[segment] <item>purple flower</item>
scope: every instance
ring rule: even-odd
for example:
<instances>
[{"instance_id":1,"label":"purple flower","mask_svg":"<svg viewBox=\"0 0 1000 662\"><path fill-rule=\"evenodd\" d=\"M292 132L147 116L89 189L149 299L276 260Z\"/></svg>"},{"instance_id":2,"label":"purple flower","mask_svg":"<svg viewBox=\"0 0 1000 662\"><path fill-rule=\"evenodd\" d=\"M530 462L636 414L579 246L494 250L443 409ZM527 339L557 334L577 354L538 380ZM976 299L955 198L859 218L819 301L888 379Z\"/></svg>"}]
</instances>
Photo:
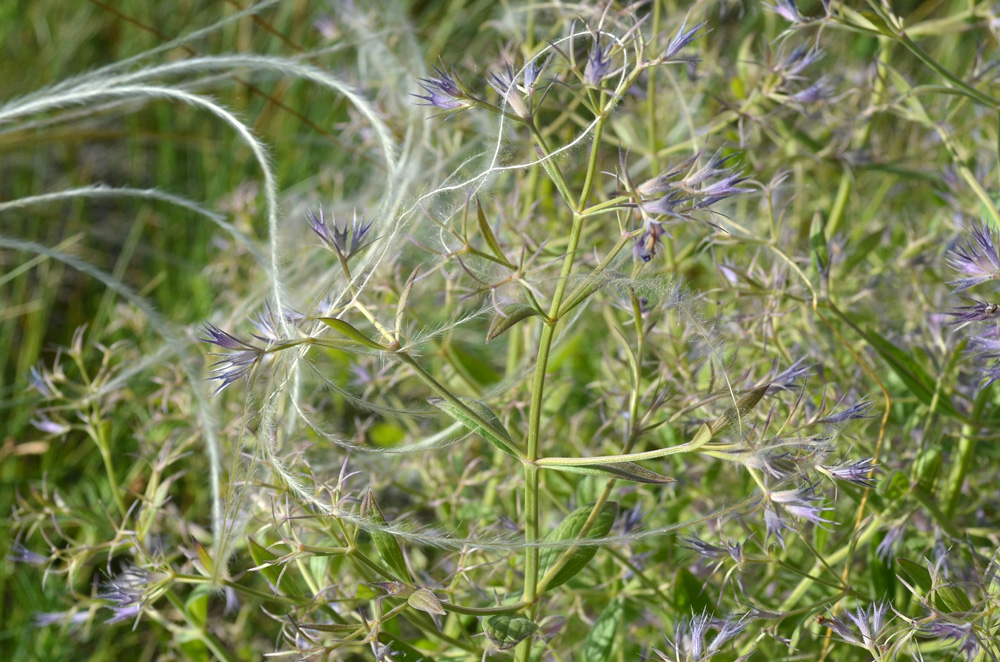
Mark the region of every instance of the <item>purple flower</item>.
<instances>
[{"instance_id":1,"label":"purple flower","mask_svg":"<svg viewBox=\"0 0 1000 662\"><path fill-rule=\"evenodd\" d=\"M826 99L832 96L834 91L834 83L830 78L824 76L808 87L798 92L791 95L791 99L796 102L804 105L813 104Z\"/></svg>"},{"instance_id":2,"label":"purple flower","mask_svg":"<svg viewBox=\"0 0 1000 662\"><path fill-rule=\"evenodd\" d=\"M765 542L774 537L783 548L785 547L783 535L783 529L787 526L782 520L777 511L768 504L764 510L765 530L766 528L765 538Z\"/></svg>"},{"instance_id":3,"label":"purple flower","mask_svg":"<svg viewBox=\"0 0 1000 662\"><path fill-rule=\"evenodd\" d=\"M681 184L685 189L696 190L704 182L711 178L721 177L734 172L735 166L723 167L732 159L736 157L735 153L725 156L722 155L722 150L720 147L713 155L707 163L682 179ZM702 152L698 152L700 157Z\"/></svg>"},{"instance_id":4,"label":"purple flower","mask_svg":"<svg viewBox=\"0 0 1000 662\"><path fill-rule=\"evenodd\" d=\"M803 357L796 361L785 370L771 378L771 388L776 389L787 389L792 388L797 380L803 379L811 375L813 368L811 365L803 365L805 358Z\"/></svg>"},{"instance_id":5,"label":"purple flower","mask_svg":"<svg viewBox=\"0 0 1000 662\"><path fill-rule=\"evenodd\" d=\"M29 370L29 384L42 395L45 399L52 399L54 396L54 388L50 387L50 382L47 374L44 370L40 370L35 366L31 366Z\"/></svg>"},{"instance_id":6,"label":"purple flower","mask_svg":"<svg viewBox=\"0 0 1000 662\"><path fill-rule=\"evenodd\" d=\"M537 63L535 58L532 58L525 66L523 77L523 81L524 87L528 94L532 94L535 88L535 84L545 67L545 62L540 67Z\"/></svg>"},{"instance_id":7,"label":"purple flower","mask_svg":"<svg viewBox=\"0 0 1000 662\"><path fill-rule=\"evenodd\" d=\"M786 55L780 55L778 60L772 68L775 73L781 74L787 79L795 79L800 78L801 73L807 68L822 58L824 55L823 51L815 47L810 49L805 46L798 46Z\"/></svg>"},{"instance_id":8,"label":"purple flower","mask_svg":"<svg viewBox=\"0 0 1000 662\"><path fill-rule=\"evenodd\" d=\"M602 46L599 39L595 39L585 68L583 79L586 84L594 86L598 86L603 79L607 74L611 64L611 59L610 54L611 46Z\"/></svg>"},{"instance_id":9,"label":"purple flower","mask_svg":"<svg viewBox=\"0 0 1000 662\"><path fill-rule=\"evenodd\" d=\"M7 561L19 563L27 563L31 565L39 566L43 565L49 561L47 557L32 551L19 542L14 542L11 547L10 552L7 557Z\"/></svg>"},{"instance_id":10,"label":"purple flower","mask_svg":"<svg viewBox=\"0 0 1000 662\"><path fill-rule=\"evenodd\" d=\"M876 555L886 563L889 563L895 559L896 551L903 538L905 531L905 522L891 526L886 532L885 536L876 549Z\"/></svg>"},{"instance_id":11,"label":"purple flower","mask_svg":"<svg viewBox=\"0 0 1000 662\"><path fill-rule=\"evenodd\" d=\"M839 464L831 467L819 466L819 470L832 478L854 484L863 487L874 487L875 483L874 478L870 475L876 470L873 459L869 458L855 462Z\"/></svg>"},{"instance_id":12,"label":"purple flower","mask_svg":"<svg viewBox=\"0 0 1000 662\"><path fill-rule=\"evenodd\" d=\"M437 107L444 110L456 110L472 106L472 100L466 93L453 71L449 74L435 66L438 77L421 79L419 84L427 94L423 95L414 94L413 96L424 101L421 105L428 105Z\"/></svg>"},{"instance_id":13,"label":"purple flower","mask_svg":"<svg viewBox=\"0 0 1000 662\"><path fill-rule=\"evenodd\" d=\"M512 110L515 115L524 118L529 116L529 111L524 101L519 92L516 82L516 74L508 62L504 71L499 73L491 73L488 82Z\"/></svg>"},{"instance_id":14,"label":"purple flower","mask_svg":"<svg viewBox=\"0 0 1000 662\"><path fill-rule=\"evenodd\" d=\"M793 489L770 492L766 496L765 513L766 537L774 536L784 545L781 528L790 528L774 508L774 504L778 504L783 511L796 518L807 520L820 526L836 523L831 520L824 518L823 513L833 509L814 505L820 498L813 493L812 485Z\"/></svg>"},{"instance_id":15,"label":"purple flower","mask_svg":"<svg viewBox=\"0 0 1000 662\"><path fill-rule=\"evenodd\" d=\"M104 585L99 597L110 602L107 606L114 614L105 622L110 623L116 623L137 618L141 613L145 600L145 591L150 579L150 573L132 566L127 568Z\"/></svg>"},{"instance_id":16,"label":"purple flower","mask_svg":"<svg viewBox=\"0 0 1000 662\"><path fill-rule=\"evenodd\" d=\"M72 428L66 423L54 421L49 418L44 414L40 414L37 418L31 421L31 425L43 432L50 435L61 436L69 432Z\"/></svg>"},{"instance_id":17,"label":"purple flower","mask_svg":"<svg viewBox=\"0 0 1000 662\"><path fill-rule=\"evenodd\" d=\"M84 623L89 619L90 614L85 610L80 611L48 612L39 612L35 614L34 623L36 627L46 627L52 625L60 625L64 624L77 625Z\"/></svg>"},{"instance_id":18,"label":"purple flower","mask_svg":"<svg viewBox=\"0 0 1000 662\"><path fill-rule=\"evenodd\" d=\"M738 172L710 184L704 187L700 190L700 194L705 197L698 201L696 207L700 209L706 209L718 202L734 195L751 192L752 189L735 186L748 178L740 175L743 173Z\"/></svg>"},{"instance_id":19,"label":"purple flower","mask_svg":"<svg viewBox=\"0 0 1000 662\"><path fill-rule=\"evenodd\" d=\"M257 347L230 334L209 323L205 323L201 331L207 336L198 339L204 342L215 345L227 351L210 353L221 358L209 368L213 374L210 378L221 382L212 395L222 391L225 387L251 372L262 363L267 352L265 348Z\"/></svg>"},{"instance_id":20,"label":"purple flower","mask_svg":"<svg viewBox=\"0 0 1000 662\"><path fill-rule=\"evenodd\" d=\"M326 246L344 259L348 259L368 246L364 241L374 222L374 218L366 222L362 216L360 224L355 210L350 230L345 222L342 226L334 220L332 229L328 223L327 224L322 208L318 217L310 211L308 217L310 227Z\"/></svg>"},{"instance_id":21,"label":"purple flower","mask_svg":"<svg viewBox=\"0 0 1000 662\"><path fill-rule=\"evenodd\" d=\"M703 611L701 615L693 615L690 619L682 617L675 627L673 641L667 639L668 646L673 649L673 658L660 651L653 649L663 662L671 662L683 660L697 661L711 659L729 641L745 630L751 619L750 614L730 614L724 619L713 618ZM706 644L708 630L716 630L717 634ZM745 660L746 656L738 659Z\"/></svg>"},{"instance_id":22,"label":"purple flower","mask_svg":"<svg viewBox=\"0 0 1000 662\"><path fill-rule=\"evenodd\" d=\"M960 292L987 281L1000 279L1000 256L998 252L996 237L989 226L984 222L978 227L973 227L971 233L971 239L964 245L957 246L950 251L947 260L950 267L964 277L949 283L954 286L953 292Z\"/></svg>"},{"instance_id":23,"label":"purple flower","mask_svg":"<svg viewBox=\"0 0 1000 662\"><path fill-rule=\"evenodd\" d=\"M695 39L701 36L697 33L707 24L705 22L701 22L689 29L685 31L687 23L687 16L677 33L668 45L661 58L667 60L674 58L678 52Z\"/></svg>"},{"instance_id":24,"label":"purple flower","mask_svg":"<svg viewBox=\"0 0 1000 662\"><path fill-rule=\"evenodd\" d=\"M801 23L805 21L804 17L800 14L793 0L777 0L775 5L771 5L763 4L765 8L780 15L791 23L796 24Z\"/></svg>"},{"instance_id":25,"label":"purple flower","mask_svg":"<svg viewBox=\"0 0 1000 662\"><path fill-rule=\"evenodd\" d=\"M980 301L966 297L961 297L970 304L958 307L945 313L955 318L950 324L965 324L977 322L988 322L997 320L1000 316L1000 305L993 303L989 303Z\"/></svg>"},{"instance_id":26,"label":"purple flower","mask_svg":"<svg viewBox=\"0 0 1000 662\"><path fill-rule=\"evenodd\" d=\"M875 417L871 410L875 404L871 401L863 398L862 400L845 409L834 413L829 416L817 421L817 423L822 423L835 425L849 421Z\"/></svg>"},{"instance_id":27,"label":"purple flower","mask_svg":"<svg viewBox=\"0 0 1000 662\"><path fill-rule=\"evenodd\" d=\"M847 616L858 630L852 630L841 617L825 618L820 618L819 622L831 629L846 642L859 647L870 648L879 646L886 622L885 617L888 612L889 606L888 602L872 604L869 608L863 609L857 604L854 614L846 610Z\"/></svg>"},{"instance_id":28,"label":"purple flower","mask_svg":"<svg viewBox=\"0 0 1000 662\"><path fill-rule=\"evenodd\" d=\"M691 549L702 555L712 559L724 557L727 553L734 561L741 565L745 559L743 555L743 544L739 543L726 543L722 546L712 544L695 537L687 537L681 539L688 544L686 545Z\"/></svg>"},{"instance_id":29,"label":"purple flower","mask_svg":"<svg viewBox=\"0 0 1000 662\"><path fill-rule=\"evenodd\" d=\"M941 619L937 619L923 626L919 631L920 635L959 643L959 651L964 654L970 662L975 659L979 651L980 645L971 622L955 623Z\"/></svg>"}]
</instances>

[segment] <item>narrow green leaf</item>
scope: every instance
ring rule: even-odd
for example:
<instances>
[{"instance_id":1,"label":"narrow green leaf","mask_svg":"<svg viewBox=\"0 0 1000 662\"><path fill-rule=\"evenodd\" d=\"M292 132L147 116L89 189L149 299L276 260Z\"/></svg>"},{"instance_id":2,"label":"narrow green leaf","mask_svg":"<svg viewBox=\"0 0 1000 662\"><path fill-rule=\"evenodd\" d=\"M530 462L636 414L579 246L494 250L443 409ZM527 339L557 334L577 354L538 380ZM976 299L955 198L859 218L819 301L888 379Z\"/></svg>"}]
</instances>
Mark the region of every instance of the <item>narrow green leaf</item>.
<instances>
[{"instance_id":1,"label":"narrow green leaf","mask_svg":"<svg viewBox=\"0 0 1000 662\"><path fill-rule=\"evenodd\" d=\"M403 325L403 319L407 303L416 278L419 272L418 266L410 275L403 287L397 306L395 321L395 333L398 338Z\"/></svg>"},{"instance_id":2,"label":"narrow green leaf","mask_svg":"<svg viewBox=\"0 0 1000 662\"><path fill-rule=\"evenodd\" d=\"M947 585L938 587L935 592L935 602L938 607L954 613L957 612L963 613L972 611L973 607L969 599L965 593L954 586Z\"/></svg>"},{"instance_id":3,"label":"narrow green leaf","mask_svg":"<svg viewBox=\"0 0 1000 662\"><path fill-rule=\"evenodd\" d=\"M504 307L502 311L492 321L488 330L486 338L487 343L501 335L520 322L533 316L539 315L539 312L534 308L525 304L511 304Z\"/></svg>"},{"instance_id":4,"label":"narrow green leaf","mask_svg":"<svg viewBox=\"0 0 1000 662\"><path fill-rule=\"evenodd\" d=\"M585 545L574 548L566 562L545 585L546 590L557 587L568 581L581 571L597 553L597 545ZM575 510L565 518L546 540L551 541L571 541L579 539L582 530L594 506L585 506ZM602 506L584 539L599 539L607 536L613 525L618 513L618 502L608 501ZM540 574L543 578L567 549L554 547L542 550L539 562Z\"/></svg>"},{"instance_id":5,"label":"narrow green leaf","mask_svg":"<svg viewBox=\"0 0 1000 662\"><path fill-rule=\"evenodd\" d=\"M506 265L510 264L500 247L498 242L486 218L477 195L476 204L477 202L477 218L479 229L490 250L500 261Z\"/></svg>"},{"instance_id":6,"label":"narrow green leaf","mask_svg":"<svg viewBox=\"0 0 1000 662\"><path fill-rule=\"evenodd\" d=\"M872 25L874 29L887 36L892 37L898 36L881 17L870 11L863 11L859 12L859 15Z\"/></svg>"},{"instance_id":7,"label":"narrow green leaf","mask_svg":"<svg viewBox=\"0 0 1000 662\"><path fill-rule=\"evenodd\" d=\"M506 453L519 459L524 456L524 451L512 439L500 420L486 404L472 398L457 396L464 407L443 398L429 398L428 402L442 410L450 416Z\"/></svg>"},{"instance_id":8,"label":"narrow green leaf","mask_svg":"<svg viewBox=\"0 0 1000 662\"><path fill-rule=\"evenodd\" d=\"M288 576L282 577L279 564L273 563L279 558L274 553L255 542L252 538L248 538L248 546L251 556L257 568L272 585L276 587L280 586L283 591L292 597L302 597L303 593L294 581L290 581Z\"/></svg>"},{"instance_id":9,"label":"narrow green leaf","mask_svg":"<svg viewBox=\"0 0 1000 662\"><path fill-rule=\"evenodd\" d=\"M544 465L545 469L577 474L590 475L599 475L637 483L652 484L668 484L676 480L651 471L633 462L620 462L595 465L590 464L586 465Z\"/></svg>"},{"instance_id":10,"label":"narrow green leaf","mask_svg":"<svg viewBox=\"0 0 1000 662\"><path fill-rule=\"evenodd\" d=\"M917 460L916 477L917 486L927 494L933 496L936 491L936 485L941 472L943 460L941 448L931 445L924 449Z\"/></svg>"},{"instance_id":11,"label":"narrow green leaf","mask_svg":"<svg viewBox=\"0 0 1000 662\"><path fill-rule=\"evenodd\" d=\"M720 433L750 413L767 392L770 384L765 384L751 390L743 395L717 419L709 426L713 436Z\"/></svg>"},{"instance_id":12,"label":"narrow green leaf","mask_svg":"<svg viewBox=\"0 0 1000 662\"><path fill-rule=\"evenodd\" d=\"M824 278L828 274L830 263L824 225L824 221L822 215L817 211L813 217L810 232L811 255L814 268L819 275Z\"/></svg>"},{"instance_id":13,"label":"narrow green leaf","mask_svg":"<svg viewBox=\"0 0 1000 662\"><path fill-rule=\"evenodd\" d=\"M365 347L374 350L389 351L389 347L373 341L347 322L337 318L325 317L320 320L338 332Z\"/></svg>"},{"instance_id":14,"label":"narrow green leaf","mask_svg":"<svg viewBox=\"0 0 1000 662\"><path fill-rule=\"evenodd\" d=\"M206 548L199 543L196 542L196 547L197 555L202 566L209 576L213 576L215 572L215 564Z\"/></svg>"},{"instance_id":15,"label":"narrow green leaf","mask_svg":"<svg viewBox=\"0 0 1000 662\"><path fill-rule=\"evenodd\" d=\"M868 553L870 572L871 594L880 599L884 596L894 596L899 583L891 566L891 559L885 558L879 553L879 546L885 536L876 536L870 541ZM826 530L822 527L815 527L816 530Z\"/></svg>"},{"instance_id":16,"label":"narrow green leaf","mask_svg":"<svg viewBox=\"0 0 1000 662\"><path fill-rule=\"evenodd\" d=\"M440 602L432 592L425 588L420 588L413 592L407 599L407 603L412 607L421 611L436 615L443 615L446 613Z\"/></svg>"},{"instance_id":17,"label":"narrow green leaf","mask_svg":"<svg viewBox=\"0 0 1000 662\"><path fill-rule=\"evenodd\" d=\"M864 332L865 338L877 353L883 358L916 398L926 405L930 405L933 399L935 391L935 382L925 370L907 353L902 350L870 328ZM940 392L938 396L938 410L952 417L959 419L963 418L945 392Z\"/></svg>"},{"instance_id":18,"label":"narrow green leaf","mask_svg":"<svg viewBox=\"0 0 1000 662\"><path fill-rule=\"evenodd\" d=\"M536 624L527 618L505 614L492 616L484 620L484 632L492 644L499 650L508 650L515 647L518 643L530 636L539 628Z\"/></svg>"},{"instance_id":19,"label":"narrow green leaf","mask_svg":"<svg viewBox=\"0 0 1000 662\"><path fill-rule=\"evenodd\" d=\"M207 621L208 602L212 589L207 585L203 584L196 587L188 597L185 602L185 608L195 625L200 627L204 627Z\"/></svg>"},{"instance_id":20,"label":"narrow green leaf","mask_svg":"<svg viewBox=\"0 0 1000 662\"><path fill-rule=\"evenodd\" d=\"M388 566L397 579L412 582L412 578L407 567L402 550L394 536L385 531L377 529L371 529L370 534L382 559ZM360 508L360 517L380 527L387 527L388 523L378 505L371 489L369 489L363 499Z\"/></svg>"},{"instance_id":21,"label":"narrow green leaf","mask_svg":"<svg viewBox=\"0 0 1000 662\"><path fill-rule=\"evenodd\" d=\"M591 627L585 640L581 657L581 662L606 662L610 657L617 632L622 621L624 610L624 599L619 595L611 601Z\"/></svg>"},{"instance_id":22,"label":"narrow green leaf","mask_svg":"<svg viewBox=\"0 0 1000 662\"><path fill-rule=\"evenodd\" d=\"M852 245L840 267L842 273L852 273L882 241L885 234L884 230L876 230L867 234L860 240Z\"/></svg>"},{"instance_id":23,"label":"narrow green leaf","mask_svg":"<svg viewBox=\"0 0 1000 662\"><path fill-rule=\"evenodd\" d=\"M468 379L481 386L486 386L497 383L502 379L502 375L494 367L491 363L478 354L479 348L470 348L459 342L452 340L448 343L447 350L455 362L455 367Z\"/></svg>"},{"instance_id":24,"label":"narrow green leaf","mask_svg":"<svg viewBox=\"0 0 1000 662\"><path fill-rule=\"evenodd\" d=\"M680 568L674 576L673 591L676 612L686 614L699 613L712 607L712 601L706 590L706 586L703 581L698 579L695 575L685 568Z\"/></svg>"},{"instance_id":25,"label":"narrow green leaf","mask_svg":"<svg viewBox=\"0 0 1000 662\"><path fill-rule=\"evenodd\" d=\"M896 562L899 566L904 580L918 588L925 594L931 590L933 583L929 571L923 565L902 557L897 557Z\"/></svg>"},{"instance_id":26,"label":"narrow green leaf","mask_svg":"<svg viewBox=\"0 0 1000 662\"><path fill-rule=\"evenodd\" d=\"M906 474L898 470L893 472L889 479L881 481L879 487L879 491L890 504L907 496L910 492L910 481Z\"/></svg>"}]
</instances>

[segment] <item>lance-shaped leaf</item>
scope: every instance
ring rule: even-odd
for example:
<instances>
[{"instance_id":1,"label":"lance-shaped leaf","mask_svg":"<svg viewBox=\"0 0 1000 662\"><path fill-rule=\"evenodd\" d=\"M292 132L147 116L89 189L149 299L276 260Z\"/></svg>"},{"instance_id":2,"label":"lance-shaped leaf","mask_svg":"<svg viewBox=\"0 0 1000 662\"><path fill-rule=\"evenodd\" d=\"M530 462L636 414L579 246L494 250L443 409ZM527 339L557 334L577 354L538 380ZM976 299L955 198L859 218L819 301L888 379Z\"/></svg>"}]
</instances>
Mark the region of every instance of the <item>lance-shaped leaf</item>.
<instances>
[{"instance_id":1,"label":"lance-shaped leaf","mask_svg":"<svg viewBox=\"0 0 1000 662\"><path fill-rule=\"evenodd\" d=\"M810 230L811 257L814 267L819 275L825 279L829 273L830 262L825 231L824 222L821 214L817 211L813 218Z\"/></svg>"},{"instance_id":2,"label":"lance-shaped leaf","mask_svg":"<svg viewBox=\"0 0 1000 662\"><path fill-rule=\"evenodd\" d=\"M736 404L730 407L717 419L710 426L714 434L718 434L740 420L745 416L750 413L766 393L770 384L764 384L744 394L737 400Z\"/></svg>"},{"instance_id":3,"label":"lance-shaped leaf","mask_svg":"<svg viewBox=\"0 0 1000 662\"><path fill-rule=\"evenodd\" d=\"M925 405L930 405L936 398L938 411L951 417L961 419L962 415L956 408L945 390L939 392L936 386L936 381L912 355L899 348L872 329L861 332L865 339L882 358L886 360L893 372L901 379L912 394Z\"/></svg>"},{"instance_id":4,"label":"lance-shaped leaf","mask_svg":"<svg viewBox=\"0 0 1000 662\"><path fill-rule=\"evenodd\" d=\"M591 627L585 640L582 654L580 658L581 662L606 662L611 654L617 631L623 618L624 606L624 599L619 595L609 603Z\"/></svg>"},{"instance_id":5,"label":"lance-shaped leaf","mask_svg":"<svg viewBox=\"0 0 1000 662\"><path fill-rule=\"evenodd\" d=\"M397 338L402 329L405 310L412 288L419 271L419 267L416 267L407 280L401 292L397 307L395 321L395 331Z\"/></svg>"},{"instance_id":6,"label":"lance-shaped leaf","mask_svg":"<svg viewBox=\"0 0 1000 662\"><path fill-rule=\"evenodd\" d=\"M554 470L569 473L588 475L598 475L637 483L652 484L664 484L675 482L675 479L667 477L647 469L636 463L626 461L617 463L576 465L570 464L550 464L544 465L545 469Z\"/></svg>"},{"instance_id":7,"label":"lance-shaped leaf","mask_svg":"<svg viewBox=\"0 0 1000 662\"><path fill-rule=\"evenodd\" d=\"M484 213L478 197L477 198L477 219L480 232L491 252L505 265L509 267L513 267L504 255Z\"/></svg>"},{"instance_id":8,"label":"lance-shaped leaf","mask_svg":"<svg viewBox=\"0 0 1000 662\"><path fill-rule=\"evenodd\" d=\"M530 636L539 628L536 624L527 618L505 614L491 616L484 620L484 632L492 644L499 650L508 650L515 647L518 643Z\"/></svg>"},{"instance_id":9,"label":"lance-shaped leaf","mask_svg":"<svg viewBox=\"0 0 1000 662\"><path fill-rule=\"evenodd\" d=\"M530 317L539 315L539 312L534 308L525 304L510 304L503 309L492 321L488 330L486 340L487 343L504 333L518 323Z\"/></svg>"},{"instance_id":10,"label":"lance-shaped leaf","mask_svg":"<svg viewBox=\"0 0 1000 662\"><path fill-rule=\"evenodd\" d=\"M407 599L408 604L413 608L435 615L443 615L446 613L437 597L429 590L425 588L420 588L413 592Z\"/></svg>"},{"instance_id":11,"label":"lance-shaped leaf","mask_svg":"<svg viewBox=\"0 0 1000 662\"><path fill-rule=\"evenodd\" d=\"M360 509L361 518L370 522L380 528L373 528L369 532L381 557L395 576L399 579L412 582L412 578L407 567L402 550L394 536L381 528L383 527L388 527L388 523L376 502L373 492L369 489L362 501Z\"/></svg>"},{"instance_id":12,"label":"lance-shaped leaf","mask_svg":"<svg viewBox=\"0 0 1000 662\"><path fill-rule=\"evenodd\" d=\"M277 589L280 585L281 590L292 597L301 597L305 594L288 575L282 576L279 557L269 550L259 544L251 538L248 538L248 548L255 565L269 582Z\"/></svg>"},{"instance_id":13,"label":"lance-shaped leaf","mask_svg":"<svg viewBox=\"0 0 1000 662\"><path fill-rule=\"evenodd\" d=\"M439 408L450 416L506 453L519 459L524 457L524 451L511 437L495 413L485 404L475 399L459 396L460 405L444 398L431 398L427 401Z\"/></svg>"},{"instance_id":14,"label":"lance-shaped leaf","mask_svg":"<svg viewBox=\"0 0 1000 662\"><path fill-rule=\"evenodd\" d=\"M598 547L589 543L573 548L562 567L545 583L546 590L557 587L568 581L582 570L596 554ZM583 528L593 510L593 506L585 506L571 512L559 525L546 540L556 542L574 541L580 539ZM618 502L609 501L604 503L583 539L599 539L608 535L615 521L618 511ZM542 550L539 561L540 575L545 578L549 570L569 548L563 547L553 547Z\"/></svg>"},{"instance_id":15,"label":"lance-shaped leaf","mask_svg":"<svg viewBox=\"0 0 1000 662\"><path fill-rule=\"evenodd\" d=\"M338 332L361 345L369 349L387 351L390 349L387 345L383 345L372 340L350 324L343 320L331 317L320 318L320 320Z\"/></svg>"},{"instance_id":16,"label":"lance-shaped leaf","mask_svg":"<svg viewBox=\"0 0 1000 662\"><path fill-rule=\"evenodd\" d=\"M721 416L711 423L707 423L702 425L691 440L686 446L688 451L693 451L705 445L716 435L720 433L750 413L767 392L770 384L765 384L751 390L740 397L734 405L729 407Z\"/></svg>"}]
</instances>

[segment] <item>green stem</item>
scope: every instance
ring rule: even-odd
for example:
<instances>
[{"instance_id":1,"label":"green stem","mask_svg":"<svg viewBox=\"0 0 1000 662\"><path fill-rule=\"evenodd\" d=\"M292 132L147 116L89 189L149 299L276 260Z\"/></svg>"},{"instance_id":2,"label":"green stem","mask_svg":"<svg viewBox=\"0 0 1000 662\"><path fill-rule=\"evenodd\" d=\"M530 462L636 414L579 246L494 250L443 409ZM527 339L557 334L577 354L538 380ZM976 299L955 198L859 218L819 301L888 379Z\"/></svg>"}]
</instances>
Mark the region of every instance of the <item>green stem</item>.
<instances>
[{"instance_id":1,"label":"green stem","mask_svg":"<svg viewBox=\"0 0 1000 662\"><path fill-rule=\"evenodd\" d=\"M223 662L234 662L220 642L203 627L197 624L185 607L178 596L168 589L165 594L169 602L181 613L191 629L197 632L199 638L212 653L215 657Z\"/></svg>"},{"instance_id":2,"label":"green stem","mask_svg":"<svg viewBox=\"0 0 1000 662\"><path fill-rule=\"evenodd\" d=\"M567 250L549 309L549 316L542 328L532 385L529 419L527 456L524 466L525 478L525 538L527 545L525 552L525 578L523 601L533 606L538 596L539 549L536 545L539 539L539 486L537 461L540 453L540 430L545 381L551 345L559 319L558 315L573 267L583 227L584 218L580 212L585 209L595 178L606 113L602 114L595 125L585 182L578 201L573 208L573 217ZM527 662L530 656L531 642L530 637L518 644L515 654L516 662ZM560 188L564 198L570 200L568 189L562 192L565 182L560 177L556 184ZM537 139L541 135L534 131Z\"/></svg>"},{"instance_id":3,"label":"green stem","mask_svg":"<svg viewBox=\"0 0 1000 662\"><path fill-rule=\"evenodd\" d=\"M958 443L958 457L949 476L945 506L945 514L951 520L954 516L965 478L971 468L978 440L977 433L970 424L963 424L961 432L961 436ZM979 393L975 401L971 417L974 420L980 420L984 409L990 398L991 391L990 387L985 387Z\"/></svg>"}]
</instances>

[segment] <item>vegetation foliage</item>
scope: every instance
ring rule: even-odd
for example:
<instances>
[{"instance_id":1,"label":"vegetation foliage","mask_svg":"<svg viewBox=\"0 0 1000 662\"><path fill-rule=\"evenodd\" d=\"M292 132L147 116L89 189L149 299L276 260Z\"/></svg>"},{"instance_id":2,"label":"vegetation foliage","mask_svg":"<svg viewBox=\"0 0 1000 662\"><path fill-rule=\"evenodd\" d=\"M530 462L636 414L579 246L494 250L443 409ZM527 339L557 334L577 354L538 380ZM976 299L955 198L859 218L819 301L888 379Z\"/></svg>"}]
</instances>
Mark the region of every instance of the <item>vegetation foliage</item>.
<instances>
[{"instance_id":1,"label":"vegetation foliage","mask_svg":"<svg viewBox=\"0 0 1000 662\"><path fill-rule=\"evenodd\" d=\"M0 501L7 508L1 646L16 659L255 659L514 660L997 660L1000 605L996 425L1000 418L1000 311L992 290L1000 278L998 14L988 2L637 2L198 2L89 2L66 9L44 1L0 6L0 38L9 65L0 84L0 388L4 421Z\"/></svg>"}]
</instances>

